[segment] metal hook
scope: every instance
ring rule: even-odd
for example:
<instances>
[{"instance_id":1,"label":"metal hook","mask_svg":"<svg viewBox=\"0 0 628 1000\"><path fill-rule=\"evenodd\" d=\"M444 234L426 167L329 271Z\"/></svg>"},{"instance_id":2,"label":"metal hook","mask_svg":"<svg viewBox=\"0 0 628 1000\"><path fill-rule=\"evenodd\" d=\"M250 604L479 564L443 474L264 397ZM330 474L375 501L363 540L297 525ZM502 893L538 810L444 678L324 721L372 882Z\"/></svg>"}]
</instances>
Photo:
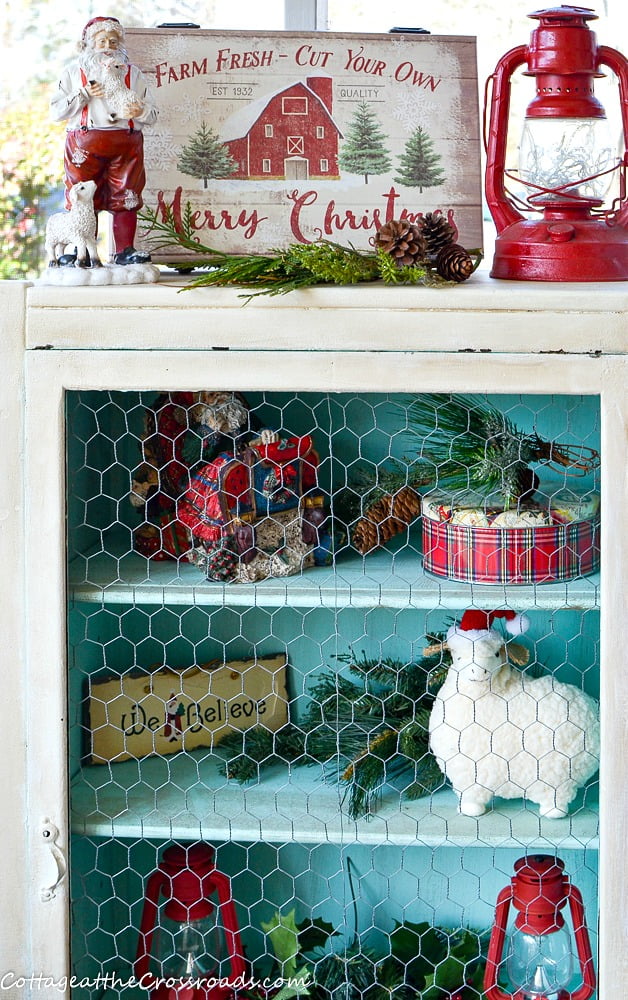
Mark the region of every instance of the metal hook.
<instances>
[{"instance_id":1,"label":"metal hook","mask_svg":"<svg viewBox=\"0 0 628 1000\"><path fill-rule=\"evenodd\" d=\"M41 833L43 839L49 848L51 852L57 867L57 879L51 886L40 889L40 897L43 902L48 902L55 898L56 894L56 890L67 874L67 863L65 855L57 843L60 832L58 828L49 820L45 819L42 824Z\"/></svg>"}]
</instances>

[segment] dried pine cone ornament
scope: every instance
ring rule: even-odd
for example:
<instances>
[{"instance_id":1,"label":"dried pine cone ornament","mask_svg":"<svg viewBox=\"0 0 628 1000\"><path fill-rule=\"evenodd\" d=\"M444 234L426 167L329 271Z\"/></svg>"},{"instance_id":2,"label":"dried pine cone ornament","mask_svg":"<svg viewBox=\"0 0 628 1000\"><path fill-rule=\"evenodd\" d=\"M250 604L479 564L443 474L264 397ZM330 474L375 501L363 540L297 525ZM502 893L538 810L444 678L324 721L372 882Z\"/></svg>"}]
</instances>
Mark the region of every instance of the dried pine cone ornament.
<instances>
[{"instance_id":1,"label":"dried pine cone ornament","mask_svg":"<svg viewBox=\"0 0 628 1000\"><path fill-rule=\"evenodd\" d=\"M418 517L421 511L421 497L412 487L404 486L395 493L385 495L368 508L355 527L352 538L355 547L363 556L382 545L407 528L408 525Z\"/></svg>"},{"instance_id":2,"label":"dried pine cone ornament","mask_svg":"<svg viewBox=\"0 0 628 1000\"><path fill-rule=\"evenodd\" d=\"M435 258L441 249L449 244L456 242L458 235L458 229L441 213L438 211L425 214L421 220L421 227L423 236L426 242L426 252L429 258Z\"/></svg>"},{"instance_id":3,"label":"dried pine cone ornament","mask_svg":"<svg viewBox=\"0 0 628 1000\"><path fill-rule=\"evenodd\" d=\"M375 248L391 256L398 266L412 266L420 262L425 258L426 250L426 243L420 227L406 220L391 220L379 229L375 237Z\"/></svg>"},{"instance_id":4,"label":"dried pine cone ornament","mask_svg":"<svg viewBox=\"0 0 628 1000\"><path fill-rule=\"evenodd\" d=\"M455 242L441 248L437 255L435 264L437 272L443 279L455 282L463 282L470 277L474 269L474 263L470 255L465 248Z\"/></svg>"}]
</instances>

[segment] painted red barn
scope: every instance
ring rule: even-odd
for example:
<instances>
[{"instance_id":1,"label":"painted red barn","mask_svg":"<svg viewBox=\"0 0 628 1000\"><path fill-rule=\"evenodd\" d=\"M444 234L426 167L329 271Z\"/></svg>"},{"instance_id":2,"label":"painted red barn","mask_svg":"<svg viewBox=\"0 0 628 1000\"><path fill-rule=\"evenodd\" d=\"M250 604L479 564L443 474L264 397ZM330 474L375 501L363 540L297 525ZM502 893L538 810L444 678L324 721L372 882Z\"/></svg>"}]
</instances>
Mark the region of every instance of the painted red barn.
<instances>
[{"instance_id":1,"label":"painted red barn","mask_svg":"<svg viewBox=\"0 0 628 1000\"><path fill-rule=\"evenodd\" d=\"M339 179L338 160L338 141L342 135L332 116L332 94L333 80L329 77L319 76L296 82L248 104L229 118L221 130L223 139L237 167L228 179L275 180L335 180Z\"/></svg>"}]
</instances>

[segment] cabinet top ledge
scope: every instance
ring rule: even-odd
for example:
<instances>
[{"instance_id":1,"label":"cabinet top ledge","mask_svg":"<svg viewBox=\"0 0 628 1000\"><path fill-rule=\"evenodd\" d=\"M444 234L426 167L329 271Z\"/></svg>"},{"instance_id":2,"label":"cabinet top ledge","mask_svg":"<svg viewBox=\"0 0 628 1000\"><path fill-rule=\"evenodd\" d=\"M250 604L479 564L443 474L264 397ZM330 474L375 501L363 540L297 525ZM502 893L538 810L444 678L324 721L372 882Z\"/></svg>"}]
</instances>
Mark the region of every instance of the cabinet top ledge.
<instances>
[{"instance_id":1,"label":"cabinet top ledge","mask_svg":"<svg viewBox=\"0 0 628 1000\"><path fill-rule=\"evenodd\" d=\"M259 295L247 300L248 291L243 288L190 287L195 276L183 277L164 270L157 284L67 287L33 283L27 291L28 307L56 309L90 308L105 309L133 308L166 309L241 308L244 303L247 310L320 309L391 309L427 311L502 311L615 312L628 308L628 282L531 282L498 280L490 277L485 261L480 268L466 283L433 288L417 286L386 286L378 282L347 286L318 286L277 296Z\"/></svg>"}]
</instances>

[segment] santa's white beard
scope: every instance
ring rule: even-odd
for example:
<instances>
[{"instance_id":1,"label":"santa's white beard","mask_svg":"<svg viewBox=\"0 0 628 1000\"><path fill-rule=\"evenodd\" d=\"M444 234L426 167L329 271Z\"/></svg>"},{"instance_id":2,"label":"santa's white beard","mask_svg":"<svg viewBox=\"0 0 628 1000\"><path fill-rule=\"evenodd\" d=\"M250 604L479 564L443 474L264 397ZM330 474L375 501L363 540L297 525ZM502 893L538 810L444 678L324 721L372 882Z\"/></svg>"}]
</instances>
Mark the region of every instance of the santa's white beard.
<instances>
[{"instance_id":1,"label":"santa's white beard","mask_svg":"<svg viewBox=\"0 0 628 1000\"><path fill-rule=\"evenodd\" d=\"M102 71L102 63L103 59L113 56L121 62L128 63L127 53L120 49L114 50L101 50L97 51L86 49L81 59L81 65L88 79L101 81Z\"/></svg>"}]
</instances>

